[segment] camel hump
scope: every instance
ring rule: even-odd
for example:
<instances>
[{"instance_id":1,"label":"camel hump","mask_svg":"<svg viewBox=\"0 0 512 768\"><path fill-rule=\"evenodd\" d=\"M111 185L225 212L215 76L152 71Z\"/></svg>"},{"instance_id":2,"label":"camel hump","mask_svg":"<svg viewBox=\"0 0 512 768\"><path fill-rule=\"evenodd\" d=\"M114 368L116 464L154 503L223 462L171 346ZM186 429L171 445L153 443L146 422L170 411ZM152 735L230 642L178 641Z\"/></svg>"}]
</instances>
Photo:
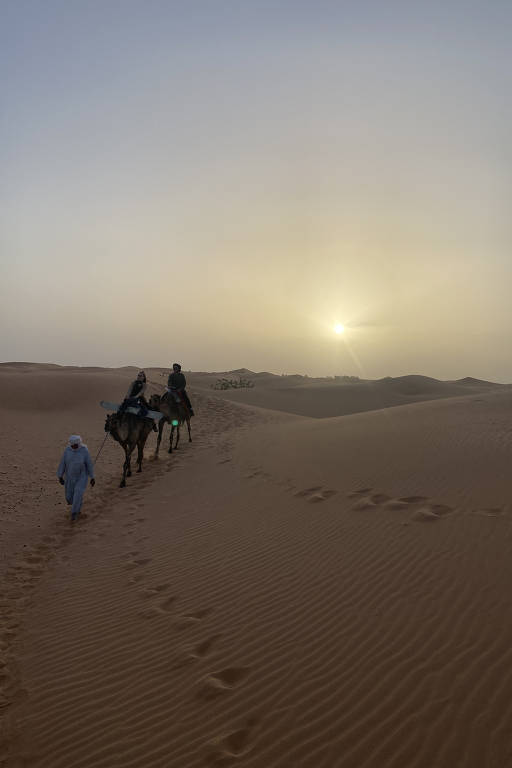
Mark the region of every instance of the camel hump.
<instances>
[{"instance_id":1,"label":"camel hump","mask_svg":"<svg viewBox=\"0 0 512 768\"><path fill-rule=\"evenodd\" d=\"M100 406L106 409L106 410L115 411L119 409L120 405L112 402L106 401L100 401ZM162 413L158 411L148 410L144 418L150 418L154 420L158 420L162 417ZM130 413L135 415L139 415L141 409L137 407L127 407L125 410L126 413Z\"/></svg>"}]
</instances>

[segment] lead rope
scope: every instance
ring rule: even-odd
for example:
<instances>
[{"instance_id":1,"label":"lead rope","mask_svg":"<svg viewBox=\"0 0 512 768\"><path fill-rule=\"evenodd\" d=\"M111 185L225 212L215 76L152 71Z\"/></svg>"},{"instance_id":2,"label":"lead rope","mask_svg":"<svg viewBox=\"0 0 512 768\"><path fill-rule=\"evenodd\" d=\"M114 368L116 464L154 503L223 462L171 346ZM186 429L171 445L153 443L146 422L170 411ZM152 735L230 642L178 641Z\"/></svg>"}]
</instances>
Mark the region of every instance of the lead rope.
<instances>
[{"instance_id":1,"label":"lead rope","mask_svg":"<svg viewBox=\"0 0 512 768\"><path fill-rule=\"evenodd\" d=\"M109 435L108 431L105 436L104 440L93 463L93 465L94 467L102 450Z\"/></svg>"}]
</instances>

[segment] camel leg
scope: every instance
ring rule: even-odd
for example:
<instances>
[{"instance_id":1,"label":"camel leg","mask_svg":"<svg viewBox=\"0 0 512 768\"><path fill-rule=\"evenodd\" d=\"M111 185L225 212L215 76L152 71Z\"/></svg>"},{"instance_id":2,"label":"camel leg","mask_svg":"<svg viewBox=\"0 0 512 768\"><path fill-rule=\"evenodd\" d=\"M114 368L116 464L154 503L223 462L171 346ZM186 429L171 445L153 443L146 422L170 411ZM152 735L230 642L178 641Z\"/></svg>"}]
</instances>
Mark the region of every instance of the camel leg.
<instances>
[{"instance_id":1,"label":"camel leg","mask_svg":"<svg viewBox=\"0 0 512 768\"><path fill-rule=\"evenodd\" d=\"M188 417L186 421L187 425L188 432L189 438L189 442L192 442L191 433L190 419Z\"/></svg>"},{"instance_id":2,"label":"camel leg","mask_svg":"<svg viewBox=\"0 0 512 768\"><path fill-rule=\"evenodd\" d=\"M128 446L124 446L125 454L125 461L123 465L123 474L121 482L120 487L126 487L126 476L131 476L130 463L130 451Z\"/></svg>"},{"instance_id":3,"label":"camel leg","mask_svg":"<svg viewBox=\"0 0 512 768\"><path fill-rule=\"evenodd\" d=\"M140 439L137 444L138 454L137 458L137 462L138 466L137 473L141 473L142 469L143 453L145 440Z\"/></svg>"},{"instance_id":4,"label":"camel leg","mask_svg":"<svg viewBox=\"0 0 512 768\"><path fill-rule=\"evenodd\" d=\"M135 447L136 444L132 443L131 443L127 446L126 450L127 460L127 477L131 477L132 473L131 468L131 456Z\"/></svg>"},{"instance_id":5,"label":"camel leg","mask_svg":"<svg viewBox=\"0 0 512 768\"><path fill-rule=\"evenodd\" d=\"M176 437L175 449L179 448L178 447L180 436L180 428L179 423L176 429L177 434Z\"/></svg>"},{"instance_id":6,"label":"camel leg","mask_svg":"<svg viewBox=\"0 0 512 768\"><path fill-rule=\"evenodd\" d=\"M159 421L158 428L158 433L156 449L155 453L155 457L159 456L158 455L161 442L164 425L164 420L162 417Z\"/></svg>"},{"instance_id":7,"label":"camel leg","mask_svg":"<svg viewBox=\"0 0 512 768\"><path fill-rule=\"evenodd\" d=\"M173 449L172 446L174 429L175 429L174 425L171 426L170 436L168 453L172 453Z\"/></svg>"}]
</instances>

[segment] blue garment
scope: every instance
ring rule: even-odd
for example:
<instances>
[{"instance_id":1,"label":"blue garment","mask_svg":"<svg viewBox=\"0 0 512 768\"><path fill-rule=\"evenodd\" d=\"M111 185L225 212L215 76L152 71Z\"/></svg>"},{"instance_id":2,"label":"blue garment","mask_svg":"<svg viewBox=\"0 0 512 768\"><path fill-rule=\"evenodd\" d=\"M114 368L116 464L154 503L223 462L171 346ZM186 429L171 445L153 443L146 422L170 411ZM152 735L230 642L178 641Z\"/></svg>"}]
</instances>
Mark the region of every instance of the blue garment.
<instances>
[{"instance_id":1,"label":"blue garment","mask_svg":"<svg viewBox=\"0 0 512 768\"><path fill-rule=\"evenodd\" d=\"M65 494L67 503L72 505L71 514L72 519L76 519L81 509L83 497L87 484L88 477L94 478L94 471L92 462L87 447L82 445L78 448L74 449L69 446L65 449L57 471L57 477L65 477Z\"/></svg>"}]
</instances>

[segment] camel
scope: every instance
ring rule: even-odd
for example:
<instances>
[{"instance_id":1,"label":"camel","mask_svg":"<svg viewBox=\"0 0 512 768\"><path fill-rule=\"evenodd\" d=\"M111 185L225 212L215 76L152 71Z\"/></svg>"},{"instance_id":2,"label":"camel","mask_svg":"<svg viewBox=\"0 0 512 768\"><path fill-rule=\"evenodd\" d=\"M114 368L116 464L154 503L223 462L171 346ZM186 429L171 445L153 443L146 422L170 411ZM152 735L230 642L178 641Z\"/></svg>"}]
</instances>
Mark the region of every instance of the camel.
<instances>
[{"instance_id":1,"label":"camel","mask_svg":"<svg viewBox=\"0 0 512 768\"><path fill-rule=\"evenodd\" d=\"M157 410L163 413L163 417L159 420L158 429L157 447L155 453L155 458L158 454L165 422L170 423L171 429L168 453L173 453L173 448L172 444L175 427L177 432L174 449L177 449L180 436L180 426L186 423L188 428L189 442L192 442L190 423L190 416L187 409L182 403L178 403L172 398L163 398L159 395L153 394L149 401L149 406L151 410Z\"/></svg>"},{"instance_id":2,"label":"camel","mask_svg":"<svg viewBox=\"0 0 512 768\"><path fill-rule=\"evenodd\" d=\"M140 418L133 414L127 413L112 413L107 416L105 424L105 431L110 433L115 440L122 446L125 452L125 461L123 467L123 474L120 487L126 487L126 476L131 477L131 455L136 446L138 450L137 462L138 466L137 472L142 472L143 451L147 438L153 427L153 421L151 420Z\"/></svg>"}]
</instances>

